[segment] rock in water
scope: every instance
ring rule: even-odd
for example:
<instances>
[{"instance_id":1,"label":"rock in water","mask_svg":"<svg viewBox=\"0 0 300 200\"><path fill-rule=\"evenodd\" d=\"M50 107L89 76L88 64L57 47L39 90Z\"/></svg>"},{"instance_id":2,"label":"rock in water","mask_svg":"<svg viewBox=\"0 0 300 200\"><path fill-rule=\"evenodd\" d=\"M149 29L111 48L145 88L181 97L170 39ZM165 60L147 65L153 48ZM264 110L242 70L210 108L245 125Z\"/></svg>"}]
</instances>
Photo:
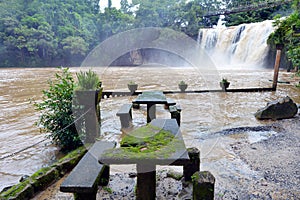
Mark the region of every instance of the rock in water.
<instances>
[{"instance_id":1,"label":"rock in water","mask_svg":"<svg viewBox=\"0 0 300 200\"><path fill-rule=\"evenodd\" d=\"M255 114L255 117L258 119L283 119L290 118L294 117L297 113L298 112L298 108L297 106L290 97L286 96L286 97L280 99L272 102L269 102L266 107L263 108L258 110Z\"/></svg>"}]
</instances>

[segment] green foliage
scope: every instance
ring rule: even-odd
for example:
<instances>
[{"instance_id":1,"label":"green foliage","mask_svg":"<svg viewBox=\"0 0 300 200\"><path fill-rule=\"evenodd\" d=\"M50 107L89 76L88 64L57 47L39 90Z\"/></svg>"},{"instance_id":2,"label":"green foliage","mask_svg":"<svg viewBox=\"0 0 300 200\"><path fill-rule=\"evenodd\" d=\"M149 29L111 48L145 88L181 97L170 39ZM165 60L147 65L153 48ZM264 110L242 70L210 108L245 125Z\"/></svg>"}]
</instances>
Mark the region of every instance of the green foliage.
<instances>
[{"instance_id":1,"label":"green foliage","mask_svg":"<svg viewBox=\"0 0 300 200\"><path fill-rule=\"evenodd\" d=\"M89 49L96 45L98 37L98 31L95 23L97 18L98 10L98 1L94 0L88 1L77 1L67 0L63 1L51 0L46 1L38 0L27 1L13 0L8 3L5 1L0 1L0 46L4 45L5 48L0 52L0 57L4 58L4 62L0 62L0 66L39 66L43 65L52 66L59 64L62 65L79 65Z\"/></svg>"},{"instance_id":2,"label":"green foliage","mask_svg":"<svg viewBox=\"0 0 300 200\"><path fill-rule=\"evenodd\" d=\"M104 186L103 189L104 190L108 192L110 194L114 193L112 192L114 191L110 188L106 186Z\"/></svg>"},{"instance_id":3,"label":"green foliage","mask_svg":"<svg viewBox=\"0 0 300 200\"><path fill-rule=\"evenodd\" d=\"M226 78L222 78L221 83L229 83L227 79Z\"/></svg>"},{"instance_id":4,"label":"green foliage","mask_svg":"<svg viewBox=\"0 0 300 200\"><path fill-rule=\"evenodd\" d=\"M253 10L249 12L238 13L234 14L229 14L226 18L227 23L225 24L228 26L233 26L238 25L242 23L247 23L260 22L266 20L271 20L276 14L280 14L286 16L290 14L291 14L291 4L293 3L286 3L281 5L273 7L261 9ZM235 0L228 2L224 5L229 8L234 7L242 7L250 5L254 5L258 3L258 0ZM261 3L264 3L264 1L260 0Z\"/></svg>"},{"instance_id":5,"label":"green foliage","mask_svg":"<svg viewBox=\"0 0 300 200\"><path fill-rule=\"evenodd\" d=\"M77 73L76 74L78 80L78 84L76 89L81 90L95 90L100 88L101 86L101 82L97 74L93 71L90 70L86 72L79 71L81 72Z\"/></svg>"},{"instance_id":6,"label":"green foliage","mask_svg":"<svg viewBox=\"0 0 300 200\"><path fill-rule=\"evenodd\" d=\"M187 85L186 82L184 82L183 80L179 82L179 85Z\"/></svg>"},{"instance_id":7,"label":"green foliage","mask_svg":"<svg viewBox=\"0 0 300 200\"><path fill-rule=\"evenodd\" d=\"M131 81L127 84L130 85L135 85L137 84L133 81Z\"/></svg>"},{"instance_id":8,"label":"green foliage","mask_svg":"<svg viewBox=\"0 0 300 200\"><path fill-rule=\"evenodd\" d=\"M61 44L63 45L63 50L65 50L67 54L68 53L72 55L83 56L85 56L88 49L88 45L84 40L84 39L80 37L76 37L70 36L62 40Z\"/></svg>"},{"instance_id":9,"label":"green foliage","mask_svg":"<svg viewBox=\"0 0 300 200\"><path fill-rule=\"evenodd\" d=\"M199 173L195 173L191 176L192 182L197 182L198 181L200 177Z\"/></svg>"},{"instance_id":10,"label":"green foliage","mask_svg":"<svg viewBox=\"0 0 300 200\"><path fill-rule=\"evenodd\" d=\"M105 13L100 13L98 24L97 24L99 28L98 28L100 36L101 41L115 34L134 28L133 24L134 22L134 16L131 14L127 14L120 11L122 10L118 10L115 8L111 8L109 9L105 9Z\"/></svg>"},{"instance_id":11,"label":"green foliage","mask_svg":"<svg viewBox=\"0 0 300 200\"><path fill-rule=\"evenodd\" d=\"M59 65L68 66L76 66L80 65L86 55L90 51L97 45L112 35L135 28L144 27L163 27L172 29L183 32L196 40L198 34L199 28L206 27L210 27L217 22L218 16L206 18L201 17L207 12L225 7L229 8L235 7L239 4L256 4L257 0L245 1L247 0L226 0L222 1L214 0L209 1L205 0L193 0L189 1L169 0L134 0L130 4L128 0L121 0L121 10L111 7L112 1L108 1L110 6L102 13L99 11L99 0L66 0L62 1L54 0L32 0L28 1L16 0L9 1L0 1L0 54L1 60L0 67L21 66L29 67L38 66L55 66ZM262 21L267 19L271 19L277 14L287 15L291 13L291 4L289 3L283 5L267 9L261 9L249 12L226 15L227 26L243 23ZM295 10L299 10L299 0L294 0L293 7ZM292 50L289 54L294 58L296 50Z\"/></svg>"},{"instance_id":12,"label":"green foliage","mask_svg":"<svg viewBox=\"0 0 300 200\"><path fill-rule=\"evenodd\" d=\"M72 108L73 92L75 86L74 81L72 75L67 68L63 68L60 72L55 74L55 79L48 81L49 86L49 90L43 90L43 97L42 102L36 103L35 101L34 105L37 111L40 111L41 115L37 123L41 128L41 130L45 132L50 132L48 137L52 139L52 141L64 150L72 150L82 145L82 143L76 129L74 122L74 116L72 112Z\"/></svg>"},{"instance_id":13,"label":"green foliage","mask_svg":"<svg viewBox=\"0 0 300 200\"><path fill-rule=\"evenodd\" d=\"M280 18L280 16L276 16L275 19L274 26L276 26L276 31L270 35L268 39L268 43L274 48L276 44L284 44L284 49L287 53L287 55L288 59L292 62L293 66L298 68L299 70L300 68L300 37L299 33L297 33L298 28L300 28L300 15L299 10L295 10L293 14L286 18ZM294 3L294 8L296 8L300 1L299 0L295 0Z\"/></svg>"},{"instance_id":14,"label":"green foliage","mask_svg":"<svg viewBox=\"0 0 300 200\"><path fill-rule=\"evenodd\" d=\"M289 60L293 63L294 66L298 66L298 69L300 69L300 47L298 46L292 46L294 47L290 47L290 48L287 52Z\"/></svg>"}]
</instances>

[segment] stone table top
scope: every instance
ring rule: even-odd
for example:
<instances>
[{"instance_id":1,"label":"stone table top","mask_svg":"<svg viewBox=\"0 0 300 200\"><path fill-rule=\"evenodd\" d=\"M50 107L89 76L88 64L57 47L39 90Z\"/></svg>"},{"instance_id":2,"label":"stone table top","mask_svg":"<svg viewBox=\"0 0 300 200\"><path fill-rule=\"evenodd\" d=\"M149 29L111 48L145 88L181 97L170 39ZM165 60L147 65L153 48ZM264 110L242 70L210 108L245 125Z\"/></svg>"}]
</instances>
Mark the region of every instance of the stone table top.
<instances>
[{"instance_id":1,"label":"stone table top","mask_svg":"<svg viewBox=\"0 0 300 200\"><path fill-rule=\"evenodd\" d=\"M151 131L147 133L141 131L139 134L138 131L143 129L143 126L134 133L142 135L136 135L136 137L140 137L142 138L137 138L138 142L134 142L141 146L131 148L133 144L127 143L125 148L123 145L119 148L109 150L104 152L98 159L100 163L107 164L143 164L166 165L183 165L187 161L189 161L188 153L186 148L178 125L175 119L154 119L148 126ZM147 151L147 142L143 142L142 134L146 134L145 138L154 137L156 134L161 133L162 130L166 132L171 133L174 137L165 145L158 148L153 151ZM132 137L131 133L127 133ZM149 136L150 133L153 136Z\"/></svg>"},{"instance_id":2,"label":"stone table top","mask_svg":"<svg viewBox=\"0 0 300 200\"><path fill-rule=\"evenodd\" d=\"M167 102L166 96L160 91L145 91L136 98L133 102L133 103L144 104L166 104Z\"/></svg>"}]
</instances>

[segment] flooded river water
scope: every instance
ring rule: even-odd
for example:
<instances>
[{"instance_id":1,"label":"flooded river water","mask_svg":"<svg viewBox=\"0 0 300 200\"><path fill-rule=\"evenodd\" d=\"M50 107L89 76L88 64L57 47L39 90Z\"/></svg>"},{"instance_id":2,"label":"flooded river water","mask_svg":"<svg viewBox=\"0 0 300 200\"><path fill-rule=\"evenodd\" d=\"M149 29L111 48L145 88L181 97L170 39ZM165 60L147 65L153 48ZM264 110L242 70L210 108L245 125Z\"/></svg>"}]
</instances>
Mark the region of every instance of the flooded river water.
<instances>
[{"instance_id":1,"label":"flooded river water","mask_svg":"<svg viewBox=\"0 0 300 200\"><path fill-rule=\"evenodd\" d=\"M231 150L230 143L247 139L251 144L277 133L272 131L250 132L242 132L229 136L213 133L226 129L238 127L270 125L274 121L257 121L253 115L258 108L264 107L267 102L288 95L297 103L300 103L300 90L293 85L299 80L291 78L291 73L281 72L278 80L291 81L291 84L279 84L277 92L235 93L214 92L208 93L176 93L166 95L173 98L182 108L182 123L181 129L185 143L187 147L198 147L201 151L201 170L210 170L215 176L220 177L233 174L241 178L246 177L256 178L261 176L241 162ZM50 143L34 124L39 115L34 109L29 99L41 100L41 90L48 88L47 81L58 70L53 68L32 68L26 69L14 68L12 69L0 69L0 190L7 186L16 184L22 175L29 175L42 167L54 162L57 156L57 148ZM139 84L138 90L144 91L149 90L179 90L177 85L182 79L189 84L188 90L219 89L219 81L225 76L231 83L230 88L271 87L272 83L273 71L264 69L248 70L222 70L212 71L205 74L196 69L190 68L175 68L143 66L145 67L122 67L94 68L103 82L104 90L117 91L127 91L127 83L132 80ZM130 102L136 97L115 97L101 100L101 115L102 121L101 134L103 138L108 140L119 141L121 135L119 119L115 115L121 104ZM133 110L133 126L140 126L146 124L146 107L142 106L139 110ZM170 118L170 114L162 107L158 106L157 111L157 118ZM81 68L71 68L72 73L78 72ZM23 149L26 149L20 153L12 154Z\"/></svg>"}]
</instances>

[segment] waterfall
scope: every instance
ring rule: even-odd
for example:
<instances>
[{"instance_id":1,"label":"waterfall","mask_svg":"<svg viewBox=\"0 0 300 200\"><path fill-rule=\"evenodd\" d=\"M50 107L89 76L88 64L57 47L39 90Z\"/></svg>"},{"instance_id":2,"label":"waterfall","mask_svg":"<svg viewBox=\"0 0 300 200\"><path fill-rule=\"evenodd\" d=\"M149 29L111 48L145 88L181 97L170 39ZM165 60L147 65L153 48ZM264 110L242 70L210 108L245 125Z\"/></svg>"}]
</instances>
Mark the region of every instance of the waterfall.
<instances>
[{"instance_id":1,"label":"waterfall","mask_svg":"<svg viewBox=\"0 0 300 200\"><path fill-rule=\"evenodd\" d=\"M218 68L231 67L239 67L250 66L261 67L265 65L267 57L269 52L269 48L267 44L267 40L269 36L274 30L271 19L263 22L247 24L242 24L238 26L229 27L221 26L216 26L215 28L207 29L200 29L199 34L198 41L201 48L205 50L214 62Z\"/></svg>"}]
</instances>

